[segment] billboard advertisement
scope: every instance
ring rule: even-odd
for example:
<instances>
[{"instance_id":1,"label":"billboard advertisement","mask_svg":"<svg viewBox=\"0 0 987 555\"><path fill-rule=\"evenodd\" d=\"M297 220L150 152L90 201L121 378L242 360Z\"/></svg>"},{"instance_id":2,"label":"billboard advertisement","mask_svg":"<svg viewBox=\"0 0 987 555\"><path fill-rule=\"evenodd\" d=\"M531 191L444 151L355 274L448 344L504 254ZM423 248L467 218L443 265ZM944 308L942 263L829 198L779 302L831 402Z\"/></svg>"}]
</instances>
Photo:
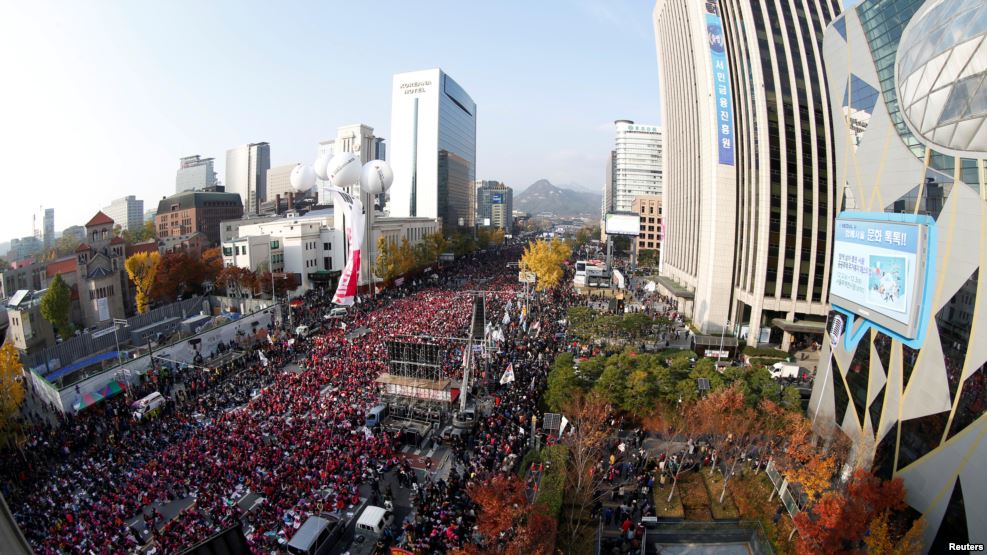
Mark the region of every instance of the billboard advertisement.
<instances>
[{"instance_id":1,"label":"billboard advertisement","mask_svg":"<svg viewBox=\"0 0 987 555\"><path fill-rule=\"evenodd\" d=\"M917 338L926 295L927 274L929 270L930 224L915 216L878 213L870 214L846 212L836 219L831 276L830 295L833 306L871 323L903 340L911 340Z\"/></svg>"},{"instance_id":2,"label":"billboard advertisement","mask_svg":"<svg viewBox=\"0 0 987 555\"><path fill-rule=\"evenodd\" d=\"M504 204L504 194L502 193L492 193L491 196L491 204Z\"/></svg>"},{"instance_id":3,"label":"billboard advertisement","mask_svg":"<svg viewBox=\"0 0 987 555\"><path fill-rule=\"evenodd\" d=\"M640 231L640 215L633 213L607 213L605 220L605 233L609 235L617 235L638 236Z\"/></svg>"},{"instance_id":4,"label":"billboard advertisement","mask_svg":"<svg viewBox=\"0 0 987 555\"><path fill-rule=\"evenodd\" d=\"M705 7L705 14L712 72L714 111L718 152L718 159L720 164L733 166L735 157L732 100L730 88L729 68L725 52L725 39L718 4L715 0L707 0Z\"/></svg>"}]
</instances>

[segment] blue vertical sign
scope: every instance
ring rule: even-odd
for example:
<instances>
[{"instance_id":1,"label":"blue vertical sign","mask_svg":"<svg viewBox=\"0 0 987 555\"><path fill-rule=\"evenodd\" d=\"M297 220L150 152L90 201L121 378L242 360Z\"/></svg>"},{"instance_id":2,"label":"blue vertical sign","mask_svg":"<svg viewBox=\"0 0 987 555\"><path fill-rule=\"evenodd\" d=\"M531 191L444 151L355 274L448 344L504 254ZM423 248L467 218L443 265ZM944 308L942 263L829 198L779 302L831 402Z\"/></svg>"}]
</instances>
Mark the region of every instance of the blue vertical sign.
<instances>
[{"instance_id":1,"label":"blue vertical sign","mask_svg":"<svg viewBox=\"0 0 987 555\"><path fill-rule=\"evenodd\" d=\"M714 92L714 107L719 163L733 166L735 162L735 154L732 102L728 64L725 52L725 41L721 19L718 14L718 6L716 2L706 2L706 21L711 61Z\"/></svg>"}]
</instances>

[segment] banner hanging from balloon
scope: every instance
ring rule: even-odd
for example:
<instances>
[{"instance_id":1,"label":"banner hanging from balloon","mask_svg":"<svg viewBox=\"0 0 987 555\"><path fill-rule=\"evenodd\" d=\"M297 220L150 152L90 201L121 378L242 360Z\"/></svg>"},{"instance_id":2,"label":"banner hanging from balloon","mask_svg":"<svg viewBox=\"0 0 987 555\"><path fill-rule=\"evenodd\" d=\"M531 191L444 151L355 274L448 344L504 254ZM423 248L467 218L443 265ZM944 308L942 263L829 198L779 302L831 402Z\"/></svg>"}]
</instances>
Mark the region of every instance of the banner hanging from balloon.
<instances>
[{"instance_id":1,"label":"banner hanging from balloon","mask_svg":"<svg viewBox=\"0 0 987 555\"><path fill-rule=\"evenodd\" d=\"M333 298L333 303L352 307L356 299L361 263L361 247L365 229L362 204L358 198L352 197L344 191L334 186L326 187L333 196L338 217L340 211L345 219L345 233L348 240L347 260L339 281L337 289Z\"/></svg>"}]
</instances>

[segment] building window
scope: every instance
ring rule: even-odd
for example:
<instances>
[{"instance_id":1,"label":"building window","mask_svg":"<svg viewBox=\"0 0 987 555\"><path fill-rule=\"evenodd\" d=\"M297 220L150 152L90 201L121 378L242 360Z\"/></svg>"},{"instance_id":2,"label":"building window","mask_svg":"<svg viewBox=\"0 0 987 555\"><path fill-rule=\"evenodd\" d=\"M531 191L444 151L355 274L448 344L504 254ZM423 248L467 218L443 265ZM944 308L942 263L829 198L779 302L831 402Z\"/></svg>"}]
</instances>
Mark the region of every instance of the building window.
<instances>
[{"instance_id":1,"label":"building window","mask_svg":"<svg viewBox=\"0 0 987 555\"><path fill-rule=\"evenodd\" d=\"M326 242L324 244L324 250L330 250L330 243Z\"/></svg>"},{"instance_id":2,"label":"building window","mask_svg":"<svg viewBox=\"0 0 987 555\"><path fill-rule=\"evenodd\" d=\"M331 258L329 257L324 257L323 261L324 263L324 269L327 270L331 270Z\"/></svg>"},{"instance_id":3,"label":"building window","mask_svg":"<svg viewBox=\"0 0 987 555\"><path fill-rule=\"evenodd\" d=\"M271 241L271 248L274 249L278 249L279 247L279 241Z\"/></svg>"}]
</instances>

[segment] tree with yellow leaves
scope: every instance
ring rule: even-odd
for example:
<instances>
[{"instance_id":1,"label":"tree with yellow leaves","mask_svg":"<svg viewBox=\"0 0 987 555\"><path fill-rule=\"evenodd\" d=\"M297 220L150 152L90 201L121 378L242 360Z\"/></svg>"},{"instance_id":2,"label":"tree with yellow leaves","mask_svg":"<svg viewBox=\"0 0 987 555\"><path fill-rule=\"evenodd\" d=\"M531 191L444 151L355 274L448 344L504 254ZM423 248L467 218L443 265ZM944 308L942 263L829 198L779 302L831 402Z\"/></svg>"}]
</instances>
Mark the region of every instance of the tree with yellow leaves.
<instances>
[{"instance_id":1,"label":"tree with yellow leaves","mask_svg":"<svg viewBox=\"0 0 987 555\"><path fill-rule=\"evenodd\" d=\"M396 257L398 272L403 275L408 273L414 270L416 266L416 262L414 252L407 237L404 237L399 248L398 248Z\"/></svg>"},{"instance_id":2,"label":"tree with yellow leaves","mask_svg":"<svg viewBox=\"0 0 987 555\"><path fill-rule=\"evenodd\" d=\"M378 240L376 251L377 255L374 267L374 273L380 278L386 281L392 279L398 274L397 269L397 262L395 257L394 246L385 236L381 235Z\"/></svg>"},{"instance_id":3,"label":"tree with yellow leaves","mask_svg":"<svg viewBox=\"0 0 987 555\"><path fill-rule=\"evenodd\" d=\"M538 240L528 245L521 259L521 266L523 270L535 272L537 278L536 289L541 290L546 290L558 285L564 275L563 264L571 254L571 248L563 241L557 238L550 241L544 240Z\"/></svg>"},{"instance_id":4,"label":"tree with yellow leaves","mask_svg":"<svg viewBox=\"0 0 987 555\"><path fill-rule=\"evenodd\" d=\"M18 353L12 342L7 342L0 349L0 433L8 443L13 438L14 425L13 418L23 402L25 393L23 381L24 377L23 366L20 361Z\"/></svg>"},{"instance_id":5,"label":"tree with yellow leaves","mask_svg":"<svg viewBox=\"0 0 987 555\"><path fill-rule=\"evenodd\" d=\"M125 267L131 280L135 284L137 311L141 313L146 313L150 305L151 293L155 281L161 258L159 253L155 251L149 253L145 252L134 254L125 260Z\"/></svg>"}]
</instances>

